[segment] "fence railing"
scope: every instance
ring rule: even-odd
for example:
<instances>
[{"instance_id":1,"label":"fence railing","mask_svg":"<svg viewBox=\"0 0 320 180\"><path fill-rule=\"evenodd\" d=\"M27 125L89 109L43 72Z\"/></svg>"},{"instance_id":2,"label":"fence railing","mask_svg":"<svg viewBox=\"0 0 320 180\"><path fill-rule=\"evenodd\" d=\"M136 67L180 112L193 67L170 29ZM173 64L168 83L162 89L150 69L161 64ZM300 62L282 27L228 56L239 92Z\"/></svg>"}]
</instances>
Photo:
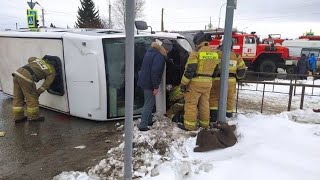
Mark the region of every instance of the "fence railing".
<instances>
[{"instance_id":1,"label":"fence railing","mask_svg":"<svg viewBox=\"0 0 320 180\"><path fill-rule=\"evenodd\" d=\"M310 84L310 80L306 81L303 84L304 79L307 79L308 75L290 74L268 73L252 72L248 72L245 79L238 82L237 88L236 101L236 112L238 112L239 106L239 93L246 91L257 91L262 93L260 104L260 112L263 113L264 107L264 103L266 98L264 93L274 93L288 95L287 109L289 112L292 108L292 96L300 96L300 109L303 109L304 105L305 96L320 96L320 91L318 94L313 93L315 88L319 88L319 92L320 90L320 84L318 85L315 84L315 80L320 78L320 76L315 75L311 77L313 77L312 84ZM288 88L288 92L278 91L277 90L276 86L283 86ZM255 88L244 88L244 84L255 84ZM286 80L286 82L276 82L276 79ZM311 94L306 92L306 88L311 88ZM297 88L301 89L301 93L297 93ZM268 85L269 89L266 89L266 85ZM258 87L263 85L262 89ZM270 90L270 86L272 86L272 90ZM306 84L307 81L309 84Z\"/></svg>"}]
</instances>

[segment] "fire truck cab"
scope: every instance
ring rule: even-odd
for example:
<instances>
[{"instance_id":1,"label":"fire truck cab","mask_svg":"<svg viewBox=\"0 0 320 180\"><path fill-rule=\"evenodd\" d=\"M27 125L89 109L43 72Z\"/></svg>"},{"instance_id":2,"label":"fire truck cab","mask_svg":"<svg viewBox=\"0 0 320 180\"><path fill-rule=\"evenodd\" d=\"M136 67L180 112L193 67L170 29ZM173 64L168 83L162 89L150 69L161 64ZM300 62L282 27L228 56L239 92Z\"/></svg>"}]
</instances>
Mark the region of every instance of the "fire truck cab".
<instances>
[{"instance_id":1,"label":"fire truck cab","mask_svg":"<svg viewBox=\"0 0 320 180\"><path fill-rule=\"evenodd\" d=\"M255 71L260 72L277 72L277 68L281 68L285 69L285 60L288 56L289 52L288 53L288 48L283 47L277 44L276 45L272 44L261 44L259 39L254 31L250 34L244 33L232 33L233 46L233 50L237 53L241 55L249 68ZM217 45L217 42L221 42L222 40L221 36L216 36L210 44L214 49Z\"/></svg>"}]
</instances>

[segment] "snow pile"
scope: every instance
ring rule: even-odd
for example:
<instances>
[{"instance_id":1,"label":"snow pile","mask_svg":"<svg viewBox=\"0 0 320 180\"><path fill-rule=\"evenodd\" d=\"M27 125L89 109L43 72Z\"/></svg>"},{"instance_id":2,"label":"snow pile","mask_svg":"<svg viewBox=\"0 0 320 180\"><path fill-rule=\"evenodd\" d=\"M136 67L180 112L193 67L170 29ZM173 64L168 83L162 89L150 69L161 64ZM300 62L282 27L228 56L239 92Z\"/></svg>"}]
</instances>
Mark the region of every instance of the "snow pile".
<instances>
[{"instance_id":1,"label":"snow pile","mask_svg":"<svg viewBox=\"0 0 320 180\"><path fill-rule=\"evenodd\" d=\"M289 119L295 121L295 122L308 123L320 124L320 113L317 113L312 110L313 109L309 109L305 110L299 110L288 112L283 112L288 115Z\"/></svg>"},{"instance_id":2,"label":"snow pile","mask_svg":"<svg viewBox=\"0 0 320 180\"><path fill-rule=\"evenodd\" d=\"M181 131L176 129L173 125L171 121L165 117L157 115L154 119L158 119L154 124L151 130L147 132L140 132L135 125L134 129L133 146L133 174L135 178L145 177L146 175L153 176L159 175L158 174L156 167L160 164L166 161L170 161L172 158L172 154L170 148L174 142L180 142L180 145L183 145L182 140L172 141L181 136L178 131L182 134ZM123 179L123 156L124 142L117 147L110 150L107 155L107 158L103 160L96 166L89 170L88 175L98 175L102 179Z\"/></svg>"},{"instance_id":3,"label":"snow pile","mask_svg":"<svg viewBox=\"0 0 320 180\"><path fill-rule=\"evenodd\" d=\"M298 180L303 179L314 180L318 180L320 176L319 166L320 162L320 125L316 124L307 124L292 122L294 121L305 122L312 123L314 119L320 119L320 115L311 112L311 110L299 111L281 113L277 115L262 115L257 113L253 113L244 115L240 114L231 120L236 120L237 124L237 130L238 142L235 146L225 149L217 150L201 153L192 152L196 142L196 138L194 133L188 133L176 128L168 119L161 117L154 125L153 129L147 132L140 132L135 127L134 132L133 171L134 179L149 180L196 180L200 179L231 180L237 179L242 180ZM85 179L92 179L97 176L101 179L123 179L123 143L120 146L113 149L108 152L108 158L102 161L96 166L91 169ZM309 120L302 121L304 118ZM64 179L68 179L58 175Z\"/></svg>"},{"instance_id":4,"label":"snow pile","mask_svg":"<svg viewBox=\"0 0 320 180\"><path fill-rule=\"evenodd\" d=\"M71 172L64 172L54 177L53 180L99 180L100 178L96 176L88 176L88 174L83 172L77 172L79 171L75 172L73 171Z\"/></svg>"}]
</instances>

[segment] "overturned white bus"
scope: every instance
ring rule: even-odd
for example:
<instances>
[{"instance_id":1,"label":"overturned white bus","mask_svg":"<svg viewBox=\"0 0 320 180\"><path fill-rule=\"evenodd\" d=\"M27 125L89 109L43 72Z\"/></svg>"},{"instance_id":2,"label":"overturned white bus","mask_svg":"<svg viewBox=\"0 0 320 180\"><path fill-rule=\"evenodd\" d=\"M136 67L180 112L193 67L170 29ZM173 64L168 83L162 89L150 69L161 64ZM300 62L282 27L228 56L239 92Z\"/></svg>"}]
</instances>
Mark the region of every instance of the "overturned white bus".
<instances>
[{"instance_id":1,"label":"overturned white bus","mask_svg":"<svg viewBox=\"0 0 320 180\"><path fill-rule=\"evenodd\" d=\"M42 57L46 55L58 56L61 60L62 66L61 80L58 84L61 94L57 95L50 94L50 91L44 93L40 98L40 106L64 113L83 118L102 121L109 120L120 119L124 117L125 109L125 84L124 80L125 68L125 35L123 31L111 30L86 30L76 29L74 30L52 30L49 32L36 32L6 31L0 32L0 85L3 92L9 95L13 95L13 84L11 74L20 67L26 64L29 57ZM168 39L172 42L174 46L168 57L172 59L167 65L167 69L162 82L161 92L157 99L157 111L164 112L166 108L166 103L165 84L178 85L183 73L188 54L192 49L189 43L184 37L179 34L173 33L149 33L143 32L135 36L135 71L134 76L135 82L134 111L135 115L140 115L143 104L143 91L136 86L139 71L145 53L153 41L159 40Z\"/></svg>"}]
</instances>

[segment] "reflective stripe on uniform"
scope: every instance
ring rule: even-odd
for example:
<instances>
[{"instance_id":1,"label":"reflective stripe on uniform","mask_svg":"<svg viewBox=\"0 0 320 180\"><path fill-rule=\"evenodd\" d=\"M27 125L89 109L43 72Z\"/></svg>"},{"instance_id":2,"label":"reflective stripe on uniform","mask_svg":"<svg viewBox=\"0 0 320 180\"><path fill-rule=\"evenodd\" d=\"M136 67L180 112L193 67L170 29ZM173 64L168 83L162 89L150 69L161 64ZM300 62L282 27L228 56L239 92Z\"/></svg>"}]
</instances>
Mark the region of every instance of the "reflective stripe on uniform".
<instances>
[{"instance_id":1,"label":"reflective stripe on uniform","mask_svg":"<svg viewBox=\"0 0 320 180\"><path fill-rule=\"evenodd\" d=\"M200 126L204 128L208 128L210 123L210 121L209 120L203 121L205 120L199 120L199 122Z\"/></svg>"},{"instance_id":2,"label":"reflective stripe on uniform","mask_svg":"<svg viewBox=\"0 0 320 180\"><path fill-rule=\"evenodd\" d=\"M198 123L194 120L192 121L190 120L184 119L184 124L185 128L187 128L189 130L195 130L196 129L196 125Z\"/></svg>"},{"instance_id":3,"label":"reflective stripe on uniform","mask_svg":"<svg viewBox=\"0 0 320 180\"><path fill-rule=\"evenodd\" d=\"M46 60L41 59L43 62L48 68L49 73L52 73L53 71L51 65L45 61Z\"/></svg>"},{"instance_id":4,"label":"reflective stripe on uniform","mask_svg":"<svg viewBox=\"0 0 320 180\"><path fill-rule=\"evenodd\" d=\"M228 110L225 112L229 113L233 113L233 110Z\"/></svg>"},{"instance_id":5,"label":"reflective stripe on uniform","mask_svg":"<svg viewBox=\"0 0 320 180\"><path fill-rule=\"evenodd\" d=\"M211 82L212 81L212 77L201 76L197 76L197 77L191 79L191 81L196 82Z\"/></svg>"},{"instance_id":6,"label":"reflective stripe on uniform","mask_svg":"<svg viewBox=\"0 0 320 180\"><path fill-rule=\"evenodd\" d=\"M14 74L29 82L32 83L34 83L32 80L24 76L18 72L16 72L18 71L14 72Z\"/></svg>"},{"instance_id":7,"label":"reflective stripe on uniform","mask_svg":"<svg viewBox=\"0 0 320 180\"><path fill-rule=\"evenodd\" d=\"M210 107L210 110L218 110L218 107Z\"/></svg>"},{"instance_id":8,"label":"reflective stripe on uniform","mask_svg":"<svg viewBox=\"0 0 320 180\"><path fill-rule=\"evenodd\" d=\"M236 82L236 78L234 77L230 77L229 79L228 77L228 82ZM214 80L220 80L220 77L215 77Z\"/></svg>"},{"instance_id":9,"label":"reflective stripe on uniform","mask_svg":"<svg viewBox=\"0 0 320 180\"><path fill-rule=\"evenodd\" d=\"M40 89L44 91L46 91L46 89L41 86Z\"/></svg>"},{"instance_id":10,"label":"reflective stripe on uniform","mask_svg":"<svg viewBox=\"0 0 320 180\"><path fill-rule=\"evenodd\" d=\"M191 64L197 64L198 62L198 60L196 59L189 59L186 64L186 65Z\"/></svg>"},{"instance_id":11,"label":"reflective stripe on uniform","mask_svg":"<svg viewBox=\"0 0 320 180\"><path fill-rule=\"evenodd\" d=\"M183 76L181 80L181 84L186 85L190 82L190 79L186 78L183 74Z\"/></svg>"},{"instance_id":12,"label":"reflective stripe on uniform","mask_svg":"<svg viewBox=\"0 0 320 180\"><path fill-rule=\"evenodd\" d=\"M244 61L240 61L240 62L237 66L237 67L241 67L245 65Z\"/></svg>"},{"instance_id":13,"label":"reflective stripe on uniform","mask_svg":"<svg viewBox=\"0 0 320 180\"><path fill-rule=\"evenodd\" d=\"M23 107L12 107L14 113L15 112L23 112L24 111Z\"/></svg>"},{"instance_id":14,"label":"reflective stripe on uniform","mask_svg":"<svg viewBox=\"0 0 320 180\"><path fill-rule=\"evenodd\" d=\"M34 108L27 107L27 113L35 113L39 111L39 107L32 107Z\"/></svg>"}]
</instances>

